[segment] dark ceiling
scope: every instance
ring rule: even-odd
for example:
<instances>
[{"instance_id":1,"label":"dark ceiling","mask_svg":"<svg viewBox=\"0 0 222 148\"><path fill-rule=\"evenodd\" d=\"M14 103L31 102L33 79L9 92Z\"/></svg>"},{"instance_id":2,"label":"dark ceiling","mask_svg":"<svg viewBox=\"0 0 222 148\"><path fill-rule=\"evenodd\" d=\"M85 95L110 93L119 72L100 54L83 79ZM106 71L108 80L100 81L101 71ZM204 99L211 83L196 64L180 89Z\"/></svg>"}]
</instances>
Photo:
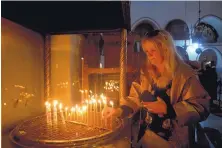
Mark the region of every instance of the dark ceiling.
<instances>
[{"instance_id":1,"label":"dark ceiling","mask_svg":"<svg viewBox=\"0 0 222 148\"><path fill-rule=\"evenodd\" d=\"M113 2L107 1L87 1L51 1L45 2L47 1L25 1L21 2L17 1L1 1L2 9L2 17L3 17L40 33L45 34L47 33L54 34L81 33L86 32L102 32L116 30L123 28L130 30L130 13L129 2L123 2L117 1Z\"/></svg>"}]
</instances>

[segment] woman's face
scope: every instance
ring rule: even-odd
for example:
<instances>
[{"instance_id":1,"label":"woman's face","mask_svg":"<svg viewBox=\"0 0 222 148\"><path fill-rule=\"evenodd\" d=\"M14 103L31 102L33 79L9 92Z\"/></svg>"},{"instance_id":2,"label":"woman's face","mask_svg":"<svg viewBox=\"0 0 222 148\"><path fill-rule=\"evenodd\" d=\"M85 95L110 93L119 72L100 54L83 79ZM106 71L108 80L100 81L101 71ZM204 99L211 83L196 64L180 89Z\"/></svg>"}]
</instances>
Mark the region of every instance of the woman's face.
<instances>
[{"instance_id":1,"label":"woman's face","mask_svg":"<svg viewBox=\"0 0 222 148\"><path fill-rule=\"evenodd\" d=\"M142 47L146 55L151 63L152 64L158 67L160 64L163 64L163 57L160 52L160 50L158 50L156 46L151 42L147 41L145 41L144 43L143 41Z\"/></svg>"}]
</instances>

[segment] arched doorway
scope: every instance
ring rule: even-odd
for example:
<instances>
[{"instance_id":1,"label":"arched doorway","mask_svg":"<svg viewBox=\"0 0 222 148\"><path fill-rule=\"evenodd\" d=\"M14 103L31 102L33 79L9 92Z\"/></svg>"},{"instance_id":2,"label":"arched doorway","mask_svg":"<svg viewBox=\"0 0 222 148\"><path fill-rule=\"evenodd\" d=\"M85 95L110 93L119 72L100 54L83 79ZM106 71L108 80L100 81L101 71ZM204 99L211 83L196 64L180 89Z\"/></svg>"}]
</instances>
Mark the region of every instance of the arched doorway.
<instances>
[{"instance_id":1,"label":"arched doorway","mask_svg":"<svg viewBox=\"0 0 222 148\"><path fill-rule=\"evenodd\" d=\"M213 47L209 48L210 47L203 49L201 54L197 57L198 60L201 64L204 61L208 62L210 61L214 61L216 65L215 64L216 68L216 69L218 76L222 77L222 54L217 48Z\"/></svg>"},{"instance_id":2,"label":"arched doorway","mask_svg":"<svg viewBox=\"0 0 222 148\"><path fill-rule=\"evenodd\" d=\"M134 32L136 28L139 28L137 27L141 24L148 24L152 26L153 28L153 29L157 30L155 29L160 29L161 28L159 24L154 20L148 17L144 17L142 18L141 18L134 22L131 27L131 30Z\"/></svg>"}]
</instances>

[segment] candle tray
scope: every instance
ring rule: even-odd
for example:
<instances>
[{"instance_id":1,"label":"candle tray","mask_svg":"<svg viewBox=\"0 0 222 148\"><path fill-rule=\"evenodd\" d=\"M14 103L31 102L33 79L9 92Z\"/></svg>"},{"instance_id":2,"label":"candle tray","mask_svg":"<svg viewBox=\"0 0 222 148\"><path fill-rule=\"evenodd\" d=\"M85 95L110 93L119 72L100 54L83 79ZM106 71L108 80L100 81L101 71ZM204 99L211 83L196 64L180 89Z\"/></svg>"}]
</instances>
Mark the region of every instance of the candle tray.
<instances>
[{"instance_id":1,"label":"candle tray","mask_svg":"<svg viewBox=\"0 0 222 148\"><path fill-rule=\"evenodd\" d=\"M58 118L56 123L47 123L46 115L38 116L29 120L25 121L14 128L11 132L9 136L11 141L17 146L24 147L45 147L49 148L62 147L78 147L76 148L83 147L96 147L103 144L107 143L119 134L121 127L121 123L117 118L113 124L113 130L100 128L96 127L92 127L79 123L68 121L64 121L58 113Z\"/></svg>"}]
</instances>

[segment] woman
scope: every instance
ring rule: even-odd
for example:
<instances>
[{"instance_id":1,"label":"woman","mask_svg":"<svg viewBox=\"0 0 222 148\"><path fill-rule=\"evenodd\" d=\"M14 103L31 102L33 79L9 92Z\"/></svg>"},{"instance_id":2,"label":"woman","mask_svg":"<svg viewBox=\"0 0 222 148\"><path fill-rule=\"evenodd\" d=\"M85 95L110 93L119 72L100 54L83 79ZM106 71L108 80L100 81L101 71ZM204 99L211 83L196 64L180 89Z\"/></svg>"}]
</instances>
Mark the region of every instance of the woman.
<instances>
[{"instance_id":1,"label":"woman","mask_svg":"<svg viewBox=\"0 0 222 148\"><path fill-rule=\"evenodd\" d=\"M104 109L103 116L106 117L113 115L121 118L130 117L136 113L142 105L147 108L148 112L162 116L167 116L171 122L170 123L172 128L171 133L167 140L163 139L159 135L148 129L145 132L145 133L138 143L142 144L142 148L177 147L175 148L189 147L189 137L188 126L204 120L209 116L209 102L210 98L208 94L204 89L198 80L192 68L183 62L178 55L171 36L168 32L161 30L156 30L144 36L141 41L142 48L146 55L146 62L141 71L140 82L133 82L131 86L130 93L127 98L120 100L120 107L116 109L112 110L109 108ZM157 97L157 101L151 102L143 102L141 105L140 96L144 91L148 91L154 95L157 88L165 90L170 99L170 107L161 97ZM176 116L169 116L169 114L173 114L174 112Z\"/></svg>"}]
</instances>

